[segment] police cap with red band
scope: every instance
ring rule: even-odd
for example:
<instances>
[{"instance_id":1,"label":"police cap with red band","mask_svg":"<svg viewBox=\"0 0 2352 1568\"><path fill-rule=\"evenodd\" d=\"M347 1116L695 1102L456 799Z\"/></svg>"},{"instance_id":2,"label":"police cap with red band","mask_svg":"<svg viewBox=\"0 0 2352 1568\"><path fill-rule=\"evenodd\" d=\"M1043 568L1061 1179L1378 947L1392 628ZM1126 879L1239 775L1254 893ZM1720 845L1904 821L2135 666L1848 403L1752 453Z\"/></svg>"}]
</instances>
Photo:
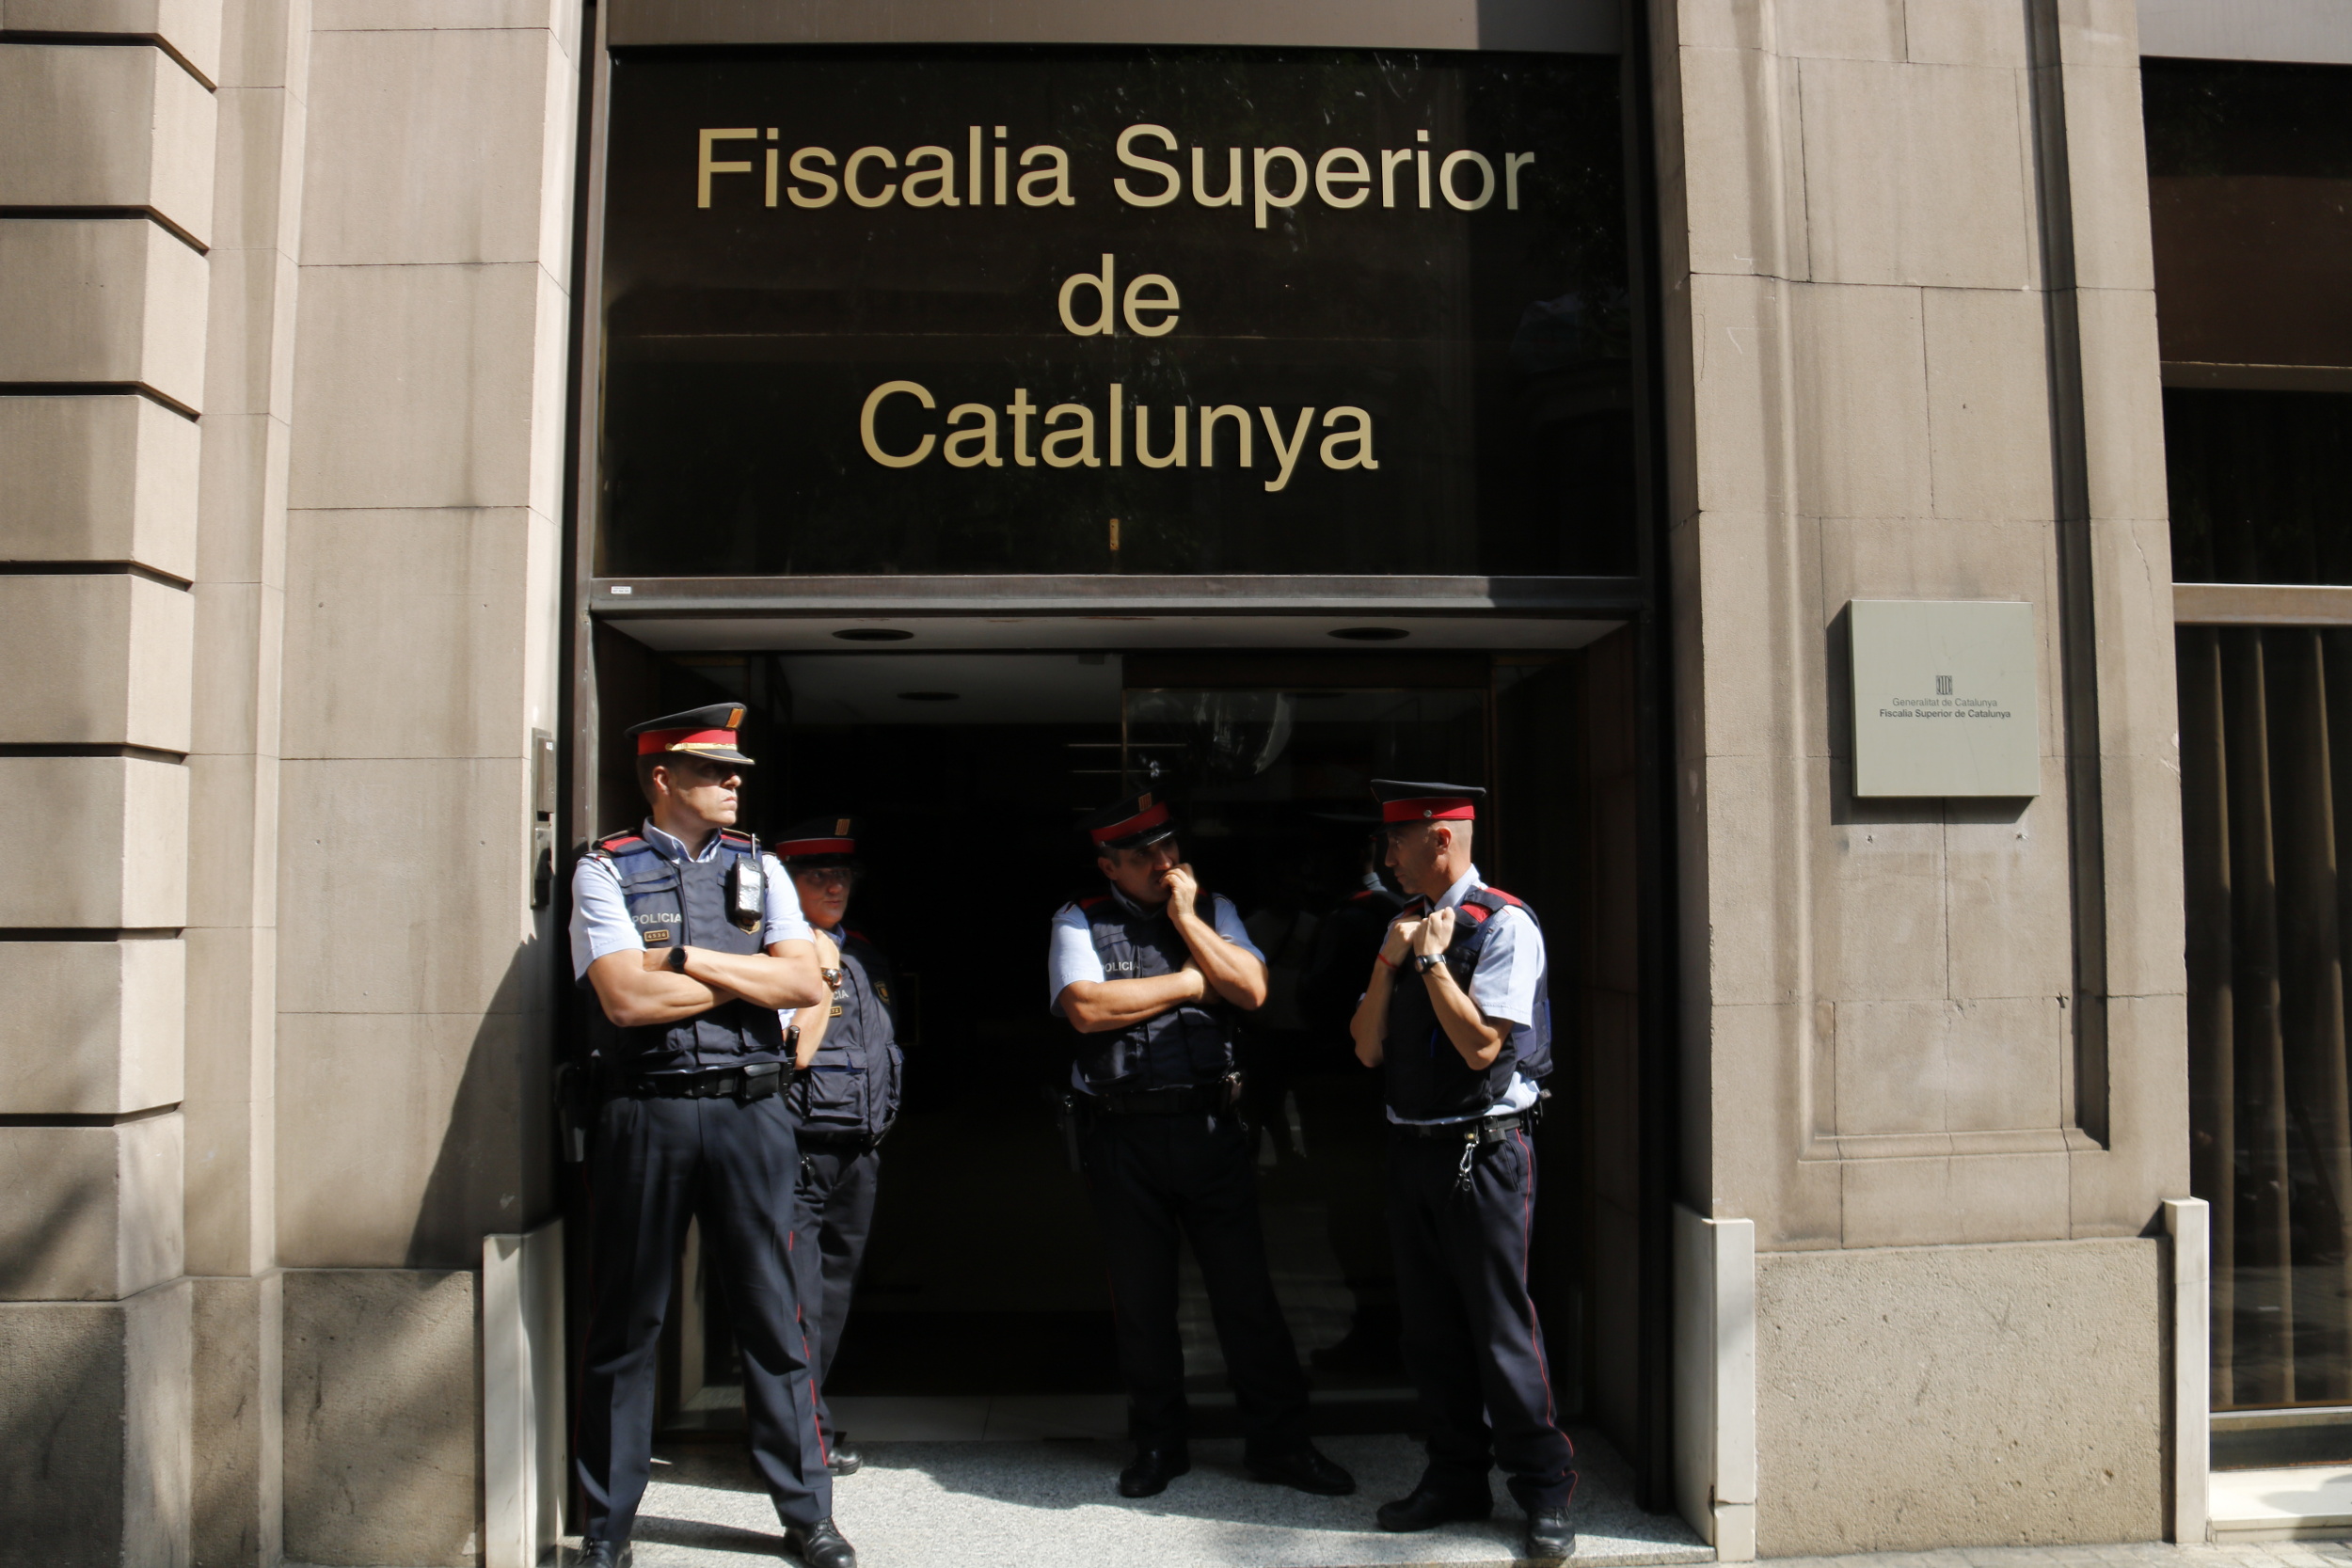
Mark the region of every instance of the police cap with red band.
<instances>
[{"instance_id":1,"label":"police cap with red band","mask_svg":"<svg viewBox=\"0 0 2352 1568\"><path fill-rule=\"evenodd\" d=\"M1177 831L1168 803L1155 793L1148 791L1098 810L1081 820L1080 825L1099 853L1146 847L1174 835Z\"/></svg>"},{"instance_id":2,"label":"police cap with red band","mask_svg":"<svg viewBox=\"0 0 2352 1568\"><path fill-rule=\"evenodd\" d=\"M791 866L810 868L851 864L856 850L855 823L852 817L830 816L806 819L790 827L772 847L773 852Z\"/></svg>"},{"instance_id":3,"label":"police cap with red band","mask_svg":"<svg viewBox=\"0 0 2352 1568\"><path fill-rule=\"evenodd\" d=\"M1381 821L1386 826L1429 821L1461 821L1476 819L1478 805L1488 793L1482 787L1439 783L1388 780L1372 780L1371 788L1381 806Z\"/></svg>"},{"instance_id":4,"label":"police cap with red band","mask_svg":"<svg viewBox=\"0 0 2352 1568\"><path fill-rule=\"evenodd\" d=\"M641 757L675 754L747 767L755 761L738 749L739 732L746 711L741 704L721 703L640 723L625 732L634 740L636 754Z\"/></svg>"}]
</instances>

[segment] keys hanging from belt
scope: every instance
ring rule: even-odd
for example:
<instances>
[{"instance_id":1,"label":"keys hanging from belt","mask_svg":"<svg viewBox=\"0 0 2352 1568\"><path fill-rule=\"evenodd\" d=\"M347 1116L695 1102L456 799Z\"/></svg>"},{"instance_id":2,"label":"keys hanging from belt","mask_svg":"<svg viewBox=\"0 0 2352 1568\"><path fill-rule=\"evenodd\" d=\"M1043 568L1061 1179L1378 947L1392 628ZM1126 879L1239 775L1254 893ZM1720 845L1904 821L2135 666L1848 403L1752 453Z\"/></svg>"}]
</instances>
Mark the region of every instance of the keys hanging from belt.
<instances>
[{"instance_id":1,"label":"keys hanging from belt","mask_svg":"<svg viewBox=\"0 0 2352 1568\"><path fill-rule=\"evenodd\" d=\"M1471 1190L1473 1165L1481 1141L1480 1131L1474 1124L1465 1134L1463 1149L1457 1167L1454 1190L1456 1196L1467 1196Z\"/></svg>"}]
</instances>

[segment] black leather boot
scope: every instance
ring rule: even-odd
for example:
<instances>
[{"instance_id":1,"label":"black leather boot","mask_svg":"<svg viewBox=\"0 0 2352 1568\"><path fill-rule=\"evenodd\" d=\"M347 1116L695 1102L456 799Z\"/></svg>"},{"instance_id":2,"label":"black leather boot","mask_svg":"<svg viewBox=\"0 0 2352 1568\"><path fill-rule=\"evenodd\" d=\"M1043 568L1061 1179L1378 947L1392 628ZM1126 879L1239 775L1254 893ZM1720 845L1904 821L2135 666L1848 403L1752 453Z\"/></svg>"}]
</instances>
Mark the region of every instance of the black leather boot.
<instances>
[{"instance_id":1,"label":"black leather boot","mask_svg":"<svg viewBox=\"0 0 2352 1568\"><path fill-rule=\"evenodd\" d=\"M1569 1512L1565 1504L1556 1507L1533 1510L1528 1513L1523 1556L1533 1560L1563 1559L1574 1554L1576 1534L1569 1519Z\"/></svg>"},{"instance_id":2,"label":"black leather boot","mask_svg":"<svg viewBox=\"0 0 2352 1568\"><path fill-rule=\"evenodd\" d=\"M1244 1462L1248 1473L1258 1481L1285 1485L1309 1494L1327 1496L1352 1495L1357 1486L1350 1473L1309 1444L1275 1458L1249 1457Z\"/></svg>"},{"instance_id":3,"label":"black leather boot","mask_svg":"<svg viewBox=\"0 0 2352 1568\"><path fill-rule=\"evenodd\" d=\"M1182 1444L1139 1447L1133 1460L1121 1472L1118 1485L1121 1496L1137 1498L1158 1495L1174 1479L1189 1472L1188 1448Z\"/></svg>"},{"instance_id":4,"label":"black leather boot","mask_svg":"<svg viewBox=\"0 0 2352 1568\"><path fill-rule=\"evenodd\" d=\"M1397 1532L1411 1532L1428 1529L1446 1523L1487 1519L1492 1512L1492 1496L1482 1487L1478 1492L1454 1492L1437 1487L1424 1481L1405 1497L1382 1505L1376 1512L1376 1521L1383 1529Z\"/></svg>"},{"instance_id":5,"label":"black leather boot","mask_svg":"<svg viewBox=\"0 0 2352 1568\"><path fill-rule=\"evenodd\" d=\"M811 1525L787 1525L785 1532L787 1550L806 1568L855 1568L856 1553L829 1517Z\"/></svg>"}]
</instances>

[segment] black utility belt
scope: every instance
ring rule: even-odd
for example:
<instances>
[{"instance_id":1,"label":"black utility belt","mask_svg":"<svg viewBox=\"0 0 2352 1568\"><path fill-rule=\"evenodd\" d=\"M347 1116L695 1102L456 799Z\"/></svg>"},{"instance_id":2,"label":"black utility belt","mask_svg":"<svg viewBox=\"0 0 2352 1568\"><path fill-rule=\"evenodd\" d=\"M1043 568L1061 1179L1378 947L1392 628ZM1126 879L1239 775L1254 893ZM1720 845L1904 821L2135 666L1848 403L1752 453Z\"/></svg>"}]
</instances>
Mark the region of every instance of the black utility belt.
<instances>
[{"instance_id":1,"label":"black utility belt","mask_svg":"<svg viewBox=\"0 0 2352 1568\"><path fill-rule=\"evenodd\" d=\"M1537 1109L1532 1108L1502 1114L1480 1117L1473 1121L1469 1119L1430 1125L1391 1123L1395 1133L1421 1140L1460 1144L1464 1143L1489 1144L1502 1141L1507 1134L1524 1128L1533 1128L1540 1118Z\"/></svg>"},{"instance_id":2,"label":"black utility belt","mask_svg":"<svg viewBox=\"0 0 2352 1568\"><path fill-rule=\"evenodd\" d=\"M1226 1081L1211 1085L1179 1085L1147 1090L1111 1091L1077 1097L1080 1106L1106 1115L1118 1117L1221 1114L1232 1108L1237 1095Z\"/></svg>"},{"instance_id":3,"label":"black utility belt","mask_svg":"<svg viewBox=\"0 0 2352 1568\"><path fill-rule=\"evenodd\" d=\"M650 1074L624 1080L614 1092L627 1098L733 1099L747 1102L775 1096L784 1085L787 1069L783 1062L766 1062L671 1073Z\"/></svg>"}]
</instances>

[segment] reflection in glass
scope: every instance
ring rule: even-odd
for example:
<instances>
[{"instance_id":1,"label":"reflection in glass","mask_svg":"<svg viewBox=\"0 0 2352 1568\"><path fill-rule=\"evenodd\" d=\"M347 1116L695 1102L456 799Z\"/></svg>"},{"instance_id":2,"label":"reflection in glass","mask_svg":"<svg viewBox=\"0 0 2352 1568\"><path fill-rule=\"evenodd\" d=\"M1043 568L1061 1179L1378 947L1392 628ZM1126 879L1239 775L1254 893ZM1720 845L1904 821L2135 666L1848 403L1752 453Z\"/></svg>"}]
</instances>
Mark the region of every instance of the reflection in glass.
<instances>
[{"instance_id":1,"label":"reflection in glass","mask_svg":"<svg viewBox=\"0 0 2352 1568\"><path fill-rule=\"evenodd\" d=\"M2316 584L2352 584L2352 495L2343 479L2352 468L2352 393L2173 388L2164 393L2166 450L2175 581Z\"/></svg>"},{"instance_id":2,"label":"reflection in glass","mask_svg":"<svg viewBox=\"0 0 2352 1568\"><path fill-rule=\"evenodd\" d=\"M2193 1191L2212 1204L2212 1395L2215 1410L2352 1402L2352 1107L2346 1055L2345 938L2352 930L2352 883L2340 865L2340 835L2352 819L2352 631L2185 626L2178 631L2191 1057Z\"/></svg>"}]
</instances>

